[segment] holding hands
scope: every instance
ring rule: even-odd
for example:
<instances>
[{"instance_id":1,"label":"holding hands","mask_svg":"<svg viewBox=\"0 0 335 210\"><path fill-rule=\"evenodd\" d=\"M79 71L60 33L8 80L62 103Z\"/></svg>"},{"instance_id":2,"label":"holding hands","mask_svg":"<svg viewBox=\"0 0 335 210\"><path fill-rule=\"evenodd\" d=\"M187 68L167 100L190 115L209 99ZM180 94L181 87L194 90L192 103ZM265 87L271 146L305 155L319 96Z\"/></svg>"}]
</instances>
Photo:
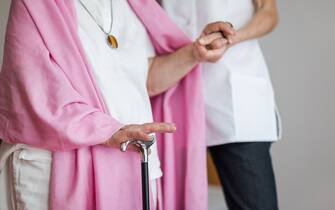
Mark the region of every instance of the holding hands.
<instances>
[{"instance_id":1,"label":"holding hands","mask_svg":"<svg viewBox=\"0 0 335 210\"><path fill-rule=\"evenodd\" d=\"M231 24L227 22L214 22L206 26L198 39L194 42L179 49L175 52L170 54L158 56L153 58L149 58L149 70L147 84L147 88L149 96L154 96L163 92L172 86L191 71L197 64L204 62L209 62L213 63L221 59L225 52L231 45L235 44L234 39L236 33ZM176 129L175 125L170 123L146 123L148 124L136 125L127 125L115 133L111 138L106 141L103 145L109 147L118 147L124 142L135 139L139 140L150 141L151 139L150 134L158 132L161 133L174 133Z\"/></svg>"},{"instance_id":2,"label":"holding hands","mask_svg":"<svg viewBox=\"0 0 335 210\"><path fill-rule=\"evenodd\" d=\"M214 63L221 59L223 55L226 51L231 45L235 44L235 40L234 37L236 33L232 26L229 22L225 22L219 21L221 22L216 22L208 24L204 29L202 33L198 39L193 43L193 55L198 62L209 62Z\"/></svg>"}]
</instances>

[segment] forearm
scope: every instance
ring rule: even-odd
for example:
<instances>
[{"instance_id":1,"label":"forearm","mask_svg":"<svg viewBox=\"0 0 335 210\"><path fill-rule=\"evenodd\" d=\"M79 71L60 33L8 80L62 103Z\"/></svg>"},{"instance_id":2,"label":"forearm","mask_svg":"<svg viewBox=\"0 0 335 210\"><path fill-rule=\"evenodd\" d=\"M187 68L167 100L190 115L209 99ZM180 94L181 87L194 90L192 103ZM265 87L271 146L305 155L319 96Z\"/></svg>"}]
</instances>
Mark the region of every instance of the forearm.
<instances>
[{"instance_id":1,"label":"forearm","mask_svg":"<svg viewBox=\"0 0 335 210\"><path fill-rule=\"evenodd\" d=\"M159 94L165 91L174 85L182 78L190 72L198 63L197 59L193 55L193 43L181 48L175 52L167 55L162 56L158 56L149 60L150 65L148 77L147 86L148 92L150 96L154 96Z\"/></svg>"},{"instance_id":2,"label":"forearm","mask_svg":"<svg viewBox=\"0 0 335 210\"><path fill-rule=\"evenodd\" d=\"M260 37L270 32L274 29L278 22L278 14L275 0L254 0L255 10L255 14L251 20L250 19L249 23L242 28L238 30L237 31L235 39L235 43L243 41Z\"/></svg>"},{"instance_id":3,"label":"forearm","mask_svg":"<svg viewBox=\"0 0 335 210\"><path fill-rule=\"evenodd\" d=\"M228 36L235 35L235 31L227 24L223 22L216 22L209 24L205 27L201 36L196 41L185 46L170 54L149 59L149 70L147 84L147 89L150 96L155 96L165 91L173 86L181 79L189 73L195 66L201 62L210 62L214 63L220 59L228 47L227 40L223 38L223 34Z\"/></svg>"}]
</instances>

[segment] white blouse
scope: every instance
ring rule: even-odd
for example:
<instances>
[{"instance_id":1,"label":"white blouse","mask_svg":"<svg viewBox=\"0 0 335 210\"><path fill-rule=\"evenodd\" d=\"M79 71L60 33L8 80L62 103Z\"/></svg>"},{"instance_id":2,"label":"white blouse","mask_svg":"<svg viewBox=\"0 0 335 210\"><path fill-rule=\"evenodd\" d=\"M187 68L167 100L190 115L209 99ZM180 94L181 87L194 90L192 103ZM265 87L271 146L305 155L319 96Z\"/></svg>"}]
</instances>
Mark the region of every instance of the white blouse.
<instances>
[{"instance_id":1,"label":"white blouse","mask_svg":"<svg viewBox=\"0 0 335 210\"><path fill-rule=\"evenodd\" d=\"M111 115L123 124L139 124L151 122L153 121L150 101L146 86L148 71L148 57L155 57L155 52L145 28L130 7L126 0L112 0L113 6L113 19L112 33L118 40L119 45L118 49L113 49L107 44L106 35L96 24L100 24L107 33L110 29L111 17L111 0L81 0L82 2L94 17L93 19L78 0L76 4L78 23L78 31L80 39L89 61L93 69L96 82L103 96L106 105ZM162 176L156 145L153 145L149 160L149 171L151 179L155 179Z\"/></svg>"}]
</instances>

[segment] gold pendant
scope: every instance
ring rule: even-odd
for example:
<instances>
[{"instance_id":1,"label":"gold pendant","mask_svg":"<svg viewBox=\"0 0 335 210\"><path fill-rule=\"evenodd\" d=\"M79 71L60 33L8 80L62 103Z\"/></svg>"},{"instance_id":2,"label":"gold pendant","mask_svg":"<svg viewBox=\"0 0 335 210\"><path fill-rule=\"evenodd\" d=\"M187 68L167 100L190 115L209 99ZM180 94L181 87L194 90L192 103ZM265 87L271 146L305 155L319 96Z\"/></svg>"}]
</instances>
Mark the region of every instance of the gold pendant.
<instances>
[{"instance_id":1,"label":"gold pendant","mask_svg":"<svg viewBox=\"0 0 335 210\"><path fill-rule=\"evenodd\" d=\"M118 47L118 42L115 36L114 36L110 34L107 36L107 40L109 44L113 49L117 49Z\"/></svg>"}]
</instances>

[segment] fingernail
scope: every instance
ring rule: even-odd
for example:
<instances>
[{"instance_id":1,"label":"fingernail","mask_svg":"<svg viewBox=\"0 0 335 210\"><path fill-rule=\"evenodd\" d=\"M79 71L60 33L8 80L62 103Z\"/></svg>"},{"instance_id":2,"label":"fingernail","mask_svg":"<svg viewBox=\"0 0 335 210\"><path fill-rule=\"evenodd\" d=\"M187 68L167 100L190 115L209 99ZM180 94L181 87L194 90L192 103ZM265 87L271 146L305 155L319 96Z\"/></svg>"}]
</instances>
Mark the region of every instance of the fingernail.
<instances>
[{"instance_id":1,"label":"fingernail","mask_svg":"<svg viewBox=\"0 0 335 210\"><path fill-rule=\"evenodd\" d=\"M202 37L200 40L199 38L199 42L202 46L203 45L205 41Z\"/></svg>"}]
</instances>

